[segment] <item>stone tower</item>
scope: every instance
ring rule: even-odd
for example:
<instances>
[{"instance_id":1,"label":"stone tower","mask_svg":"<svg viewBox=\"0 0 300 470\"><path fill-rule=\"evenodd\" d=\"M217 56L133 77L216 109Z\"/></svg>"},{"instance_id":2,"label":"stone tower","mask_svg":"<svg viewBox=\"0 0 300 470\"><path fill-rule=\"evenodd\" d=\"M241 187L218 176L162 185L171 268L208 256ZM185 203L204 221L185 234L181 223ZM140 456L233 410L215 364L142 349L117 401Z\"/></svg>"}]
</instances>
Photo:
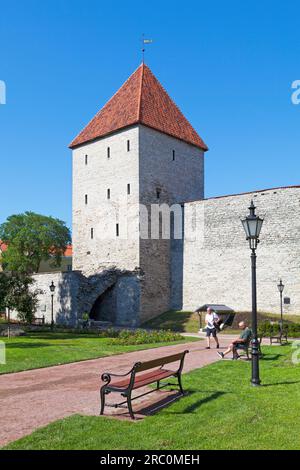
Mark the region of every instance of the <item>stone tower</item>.
<instances>
[{"instance_id":1,"label":"stone tower","mask_svg":"<svg viewBox=\"0 0 300 470\"><path fill-rule=\"evenodd\" d=\"M169 309L171 304L172 269L176 268L171 259L171 239L163 238L160 230L157 238L152 228L151 206L181 204L188 201L204 199L204 153L207 147L146 65L142 63L117 92L73 141L70 146L73 151L73 268L88 276L113 268L135 272L137 267L144 274L128 284L118 284L101 298L102 306L98 304L99 312L125 309L131 312L124 322L136 325ZM118 322L122 324L122 314L117 314Z\"/></svg>"}]
</instances>

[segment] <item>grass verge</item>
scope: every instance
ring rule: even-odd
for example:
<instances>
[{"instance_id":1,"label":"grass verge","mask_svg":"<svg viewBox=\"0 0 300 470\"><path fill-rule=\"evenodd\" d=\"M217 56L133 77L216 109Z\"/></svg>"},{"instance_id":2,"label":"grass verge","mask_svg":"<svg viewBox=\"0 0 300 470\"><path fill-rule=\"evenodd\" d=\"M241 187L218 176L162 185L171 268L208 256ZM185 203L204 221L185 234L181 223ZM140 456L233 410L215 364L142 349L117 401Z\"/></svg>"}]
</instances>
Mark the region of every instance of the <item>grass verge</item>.
<instances>
[{"instance_id":1,"label":"grass verge","mask_svg":"<svg viewBox=\"0 0 300 470\"><path fill-rule=\"evenodd\" d=\"M169 449L190 450L211 449L300 449L300 366L292 362L292 350L290 346L275 347L264 347L264 358L261 362L261 376L263 385L259 387L252 387L249 381L251 364L246 361L219 361L209 366L194 371L183 376L184 386L189 394L158 413L139 422L120 421L112 418L83 416L76 415L56 422L8 445L5 449L85 449L108 450L153 449L162 450Z\"/></svg>"},{"instance_id":2,"label":"grass verge","mask_svg":"<svg viewBox=\"0 0 300 470\"><path fill-rule=\"evenodd\" d=\"M4 341L6 348L6 364L0 364L0 374L15 372L38 368L46 367L113 355L138 350L154 348L168 345L184 343L197 340L194 338L181 338L175 341L166 340L172 335L165 335L165 341L156 341L156 338L163 338L163 335L154 336L153 342L138 344L134 344L136 337L133 337L133 344L128 344L131 341L127 338L121 337L118 342L118 338L103 338L98 335L86 334L76 334L53 332L43 333L31 333L24 337L0 338Z\"/></svg>"}]
</instances>

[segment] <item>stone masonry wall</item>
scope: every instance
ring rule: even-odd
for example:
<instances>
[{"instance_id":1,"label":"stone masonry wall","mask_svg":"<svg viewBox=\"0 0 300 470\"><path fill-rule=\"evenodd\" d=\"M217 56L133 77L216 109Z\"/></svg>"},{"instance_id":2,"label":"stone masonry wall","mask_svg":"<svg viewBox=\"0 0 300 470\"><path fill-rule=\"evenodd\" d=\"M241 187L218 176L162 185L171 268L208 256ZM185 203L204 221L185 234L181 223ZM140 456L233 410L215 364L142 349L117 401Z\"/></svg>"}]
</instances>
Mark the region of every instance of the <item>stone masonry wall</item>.
<instances>
[{"instance_id":1,"label":"stone masonry wall","mask_svg":"<svg viewBox=\"0 0 300 470\"><path fill-rule=\"evenodd\" d=\"M203 198L204 190L204 156L202 151L196 147L144 126L139 126L139 153L140 157L139 164L140 203L147 206L150 213L150 204L180 204L184 201ZM154 317L170 308L171 286L171 277L170 240L162 239L140 239L140 266L145 275L142 284L141 309L141 319L145 320ZM160 199L157 199L156 189L160 190ZM173 151L175 151L175 159L173 162Z\"/></svg>"},{"instance_id":2,"label":"stone masonry wall","mask_svg":"<svg viewBox=\"0 0 300 470\"><path fill-rule=\"evenodd\" d=\"M252 198L257 208L257 214L265 218L257 251L257 268L258 310L279 313L279 294L276 286L281 277L285 285L284 296L290 297L291 305L284 305L284 313L300 313L300 187L296 188L282 188L193 202L185 204L185 233L183 257L184 261L183 274L183 309L192 310L204 303L224 303L238 311L251 311L251 278L250 251L240 219L249 213L248 207ZM179 254L173 251L173 256L179 256Z\"/></svg>"},{"instance_id":3,"label":"stone masonry wall","mask_svg":"<svg viewBox=\"0 0 300 470\"><path fill-rule=\"evenodd\" d=\"M73 247L74 253L73 266L75 270L81 270L85 276L89 276L114 267L134 271L136 267L140 267L144 273L141 285L141 295L136 294L135 311L137 299L141 301L139 322L157 315L170 308L170 240L139 239L141 219L139 213L139 204L145 205L166 203L170 205L184 201L203 198L204 188L204 172L203 153L200 149L179 140L143 126L133 126L92 143L81 146L73 151ZM116 223L119 223L120 237L116 237ZM107 188L110 188L110 201L107 200ZM157 188L161 193L160 198L155 197ZM91 239L90 229L94 228L94 238ZM127 151L127 140L130 140L130 152ZM110 147L110 159L107 158L107 147ZM127 184L130 184L130 195L127 194ZM173 162L173 149L176 153ZM85 194L88 199L86 205Z\"/></svg>"},{"instance_id":4,"label":"stone masonry wall","mask_svg":"<svg viewBox=\"0 0 300 470\"><path fill-rule=\"evenodd\" d=\"M112 268L90 276L84 276L82 272L76 271L65 273L44 273L33 275L35 282L32 288L41 290L38 299L39 303L35 316L39 318L45 317L45 322L51 324L51 295L49 287L53 280L56 287L53 300L53 317L55 323L75 326L85 312L89 313L99 297L113 289L114 293L113 298L107 297L106 307L108 311L114 310L115 319L109 319L117 325L128 326L137 326L139 322L140 292L140 278L139 271L134 272ZM11 319L17 319L17 312L11 312ZM97 320L102 320L105 318L97 318Z\"/></svg>"},{"instance_id":5,"label":"stone masonry wall","mask_svg":"<svg viewBox=\"0 0 300 470\"><path fill-rule=\"evenodd\" d=\"M138 140L138 127L136 126L84 145L73 150L73 269L80 270L89 275L114 266L123 269L134 270L139 264L138 210L139 194ZM119 237L116 236L116 223L119 223ZM107 189L110 189L110 200L107 199ZM130 143L130 151L127 150L127 139ZM128 190L127 184L130 184L130 194L127 194ZM107 153L108 146L110 150L110 159ZM91 236L91 228L93 228L93 240ZM85 198L87 194L87 205Z\"/></svg>"},{"instance_id":6,"label":"stone masonry wall","mask_svg":"<svg viewBox=\"0 0 300 470\"><path fill-rule=\"evenodd\" d=\"M56 323L75 325L77 318L77 297L79 285L79 281L78 274L74 272L55 272L53 273L45 273L35 274L33 277L35 281L32 287L34 289L39 289L41 292L38 297L39 304L35 316L39 318L45 317L45 322L51 324L51 295L49 287L52 281L53 281L56 287L53 299L53 318ZM10 317L17 318L17 312L13 312Z\"/></svg>"}]
</instances>

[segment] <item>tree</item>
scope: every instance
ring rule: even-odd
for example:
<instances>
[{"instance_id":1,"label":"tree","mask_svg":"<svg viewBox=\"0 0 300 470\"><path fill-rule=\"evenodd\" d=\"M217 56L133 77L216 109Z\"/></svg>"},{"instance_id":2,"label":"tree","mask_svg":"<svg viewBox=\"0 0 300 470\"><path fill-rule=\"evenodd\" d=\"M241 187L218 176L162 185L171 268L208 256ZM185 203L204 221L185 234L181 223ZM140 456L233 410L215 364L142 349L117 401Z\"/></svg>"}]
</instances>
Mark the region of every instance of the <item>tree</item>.
<instances>
[{"instance_id":1,"label":"tree","mask_svg":"<svg viewBox=\"0 0 300 470\"><path fill-rule=\"evenodd\" d=\"M8 276L1 272L0 273L0 312L5 311L6 305L6 297L8 290Z\"/></svg>"},{"instance_id":2,"label":"tree","mask_svg":"<svg viewBox=\"0 0 300 470\"><path fill-rule=\"evenodd\" d=\"M32 323L38 304L38 295L42 292L38 289L33 290L32 286L35 281L29 276L18 273L2 273L0 275L0 305L2 309L6 308L17 311L18 318L23 322Z\"/></svg>"},{"instance_id":3,"label":"tree","mask_svg":"<svg viewBox=\"0 0 300 470\"><path fill-rule=\"evenodd\" d=\"M8 245L7 250L2 254L1 263L4 269L11 272L16 272L26 274L31 274L39 271L39 268L42 261L52 260L51 265L56 267L60 266L62 257L65 251L67 246L71 241L70 231L66 226L64 222L55 218L30 212L10 216L0 227L0 239Z\"/></svg>"}]
</instances>

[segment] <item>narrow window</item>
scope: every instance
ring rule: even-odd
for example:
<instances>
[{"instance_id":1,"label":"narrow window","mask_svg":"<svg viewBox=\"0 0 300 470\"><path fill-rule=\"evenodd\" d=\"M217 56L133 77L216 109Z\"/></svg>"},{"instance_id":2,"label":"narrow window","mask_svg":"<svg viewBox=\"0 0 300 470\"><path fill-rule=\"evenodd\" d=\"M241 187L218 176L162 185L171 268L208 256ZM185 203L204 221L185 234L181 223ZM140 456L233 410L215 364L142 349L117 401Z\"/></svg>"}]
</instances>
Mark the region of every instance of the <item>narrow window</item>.
<instances>
[{"instance_id":1,"label":"narrow window","mask_svg":"<svg viewBox=\"0 0 300 470\"><path fill-rule=\"evenodd\" d=\"M172 158L174 162L175 160L175 150L173 150L172 153Z\"/></svg>"},{"instance_id":2,"label":"narrow window","mask_svg":"<svg viewBox=\"0 0 300 470\"><path fill-rule=\"evenodd\" d=\"M110 147L107 147L107 158L110 159Z\"/></svg>"},{"instance_id":3,"label":"narrow window","mask_svg":"<svg viewBox=\"0 0 300 470\"><path fill-rule=\"evenodd\" d=\"M117 222L116 227L116 236L119 237L119 225Z\"/></svg>"},{"instance_id":4,"label":"narrow window","mask_svg":"<svg viewBox=\"0 0 300 470\"><path fill-rule=\"evenodd\" d=\"M127 184L127 194L130 195L130 184Z\"/></svg>"},{"instance_id":5,"label":"narrow window","mask_svg":"<svg viewBox=\"0 0 300 470\"><path fill-rule=\"evenodd\" d=\"M91 228L91 239L95 238L94 237L94 230L95 229Z\"/></svg>"},{"instance_id":6,"label":"narrow window","mask_svg":"<svg viewBox=\"0 0 300 470\"><path fill-rule=\"evenodd\" d=\"M89 204L88 203L88 196L86 193L85 198L85 205Z\"/></svg>"},{"instance_id":7,"label":"narrow window","mask_svg":"<svg viewBox=\"0 0 300 470\"><path fill-rule=\"evenodd\" d=\"M107 189L107 199L110 199L110 189Z\"/></svg>"},{"instance_id":8,"label":"narrow window","mask_svg":"<svg viewBox=\"0 0 300 470\"><path fill-rule=\"evenodd\" d=\"M159 199L160 199L160 196L161 192L160 188L157 188L156 191L156 198Z\"/></svg>"},{"instance_id":9,"label":"narrow window","mask_svg":"<svg viewBox=\"0 0 300 470\"><path fill-rule=\"evenodd\" d=\"M127 150L129 153L130 149L130 140L127 140Z\"/></svg>"},{"instance_id":10,"label":"narrow window","mask_svg":"<svg viewBox=\"0 0 300 470\"><path fill-rule=\"evenodd\" d=\"M85 165L89 164L88 163L88 156L86 153L85 158Z\"/></svg>"}]
</instances>

